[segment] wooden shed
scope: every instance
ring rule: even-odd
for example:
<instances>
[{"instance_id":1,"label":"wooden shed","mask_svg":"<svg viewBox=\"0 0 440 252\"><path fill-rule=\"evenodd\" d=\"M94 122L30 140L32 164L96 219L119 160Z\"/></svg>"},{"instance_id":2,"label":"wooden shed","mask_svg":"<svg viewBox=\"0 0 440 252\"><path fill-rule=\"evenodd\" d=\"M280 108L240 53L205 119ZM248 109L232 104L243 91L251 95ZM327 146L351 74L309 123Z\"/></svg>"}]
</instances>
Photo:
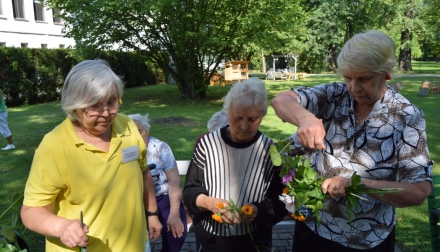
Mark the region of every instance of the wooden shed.
<instances>
[{"instance_id":1,"label":"wooden shed","mask_svg":"<svg viewBox=\"0 0 440 252\"><path fill-rule=\"evenodd\" d=\"M224 72L226 81L243 80L245 80L249 78L248 71L248 65L249 61L228 61L230 62L225 63L225 68Z\"/></svg>"}]
</instances>

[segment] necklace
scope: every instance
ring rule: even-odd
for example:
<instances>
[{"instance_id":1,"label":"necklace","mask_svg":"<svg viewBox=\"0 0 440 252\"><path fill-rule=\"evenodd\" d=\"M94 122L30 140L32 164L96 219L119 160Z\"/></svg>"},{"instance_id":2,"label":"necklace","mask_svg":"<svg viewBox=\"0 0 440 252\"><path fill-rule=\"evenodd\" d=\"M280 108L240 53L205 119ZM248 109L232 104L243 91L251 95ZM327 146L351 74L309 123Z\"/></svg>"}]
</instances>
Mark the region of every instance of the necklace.
<instances>
[{"instance_id":1,"label":"necklace","mask_svg":"<svg viewBox=\"0 0 440 252\"><path fill-rule=\"evenodd\" d=\"M368 115L364 117L360 118L357 118L356 116L356 112L355 115L355 120L356 124L359 124L361 120L362 120L368 117Z\"/></svg>"}]
</instances>

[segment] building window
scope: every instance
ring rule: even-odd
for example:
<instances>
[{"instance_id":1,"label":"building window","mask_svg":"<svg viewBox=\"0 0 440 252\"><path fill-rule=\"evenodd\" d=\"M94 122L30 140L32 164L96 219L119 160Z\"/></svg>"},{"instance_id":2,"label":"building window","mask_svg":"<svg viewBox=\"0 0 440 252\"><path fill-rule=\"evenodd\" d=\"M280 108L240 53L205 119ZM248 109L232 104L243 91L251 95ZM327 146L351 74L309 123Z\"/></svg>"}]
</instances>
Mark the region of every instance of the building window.
<instances>
[{"instance_id":1,"label":"building window","mask_svg":"<svg viewBox=\"0 0 440 252\"><path fill-rule=\"evenodd\" d=\"M0 42L0 47L6 47L6 42Z\"/></svg>"},{"instance_id":2,"label":"building window","mask_svg":"<svg viewBox=\"0 0 440 252\"><path fill-rule=\"evenodd\" d=\"M28 43L21 43L21 48L27 48L28 47Z\"/></svg>"},{"instance_id":3,"label":"building window","mask_svg":"<svg viewBox=\"0 0 440 252\"><path fill-rule=\"evenodd\" d=\"M53 17L53 21L55 24L59 24L61 23L60 10L55 8L53 9L52 10Z\"/></svg>"},{"instance_id":4,"label":"building window","mask_svg":"<svg viewBox=\"0 0 440 252\"><path fill-rule=\"evenodd\" d=\"M64 44L60 44L59 47L60 49L64 49L65 47L65 45Z\"/></svg>"},{"instance_id":5,"label":"building window","mask_svg":"<svg viewBox=\"0 0 440 252\"><path fill-rule=\"evenodd\" d=\"M12 0L13 8L13 10L14 18L19 19L23 19L25 18L24 7L24 0Z\"/></svg>"},{"instance_id":6,"label":"building window","mask_svg":"<svg viewBox=\"0 0 440 252\"><path fill-rule=\"evenodd\" d=\"M33 1L34 7L34 12L35 20L38 21L44 21L44 13L42 5L40 1L36 0Z\"/></svg>"},{"instance_id":7,"label":"building window","mask_svg":"<svg viewBox=\"0 0 440 252\"><path fill-rule=\"evenodd\" d=\"M41 48L47 48L47 44L41 44Z\"/></svg>"}]
</instances>

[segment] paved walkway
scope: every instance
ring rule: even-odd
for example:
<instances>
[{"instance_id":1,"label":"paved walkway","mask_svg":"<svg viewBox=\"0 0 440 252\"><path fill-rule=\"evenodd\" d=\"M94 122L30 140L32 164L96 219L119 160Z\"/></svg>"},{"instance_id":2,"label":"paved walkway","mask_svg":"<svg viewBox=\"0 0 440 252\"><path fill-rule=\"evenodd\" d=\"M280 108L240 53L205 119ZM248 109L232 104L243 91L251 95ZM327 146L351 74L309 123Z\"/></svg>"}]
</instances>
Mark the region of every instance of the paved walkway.
<instances>
[{"instance_id":1,"label":"paved walkway","mask_svg":"<svg viewBox=\"0 0 440 252\"><path fill-rule=\"evenodd\" d=\"M292 248L293 230L273 230L273 238L274 252L291 252ZM183 252L196 252L195 238L194 233L190 232L187 236L184 245L181 250ZM159 252L161 249L161 237L157 242L152 244L152 252ZM402 252L397 243L395 247L395 252Z\"/></svg>"},{"instance_id":2,"label":"paved walkway","mask_svg":"<svg viewBox=\"0 0 440 252\"><path fill-rule=\"evenodd\" d=\"M274 249L275 252L291 252L292 248L293 230L274 230L272 235L273 239ZM188 234L184 244L181 250L183 252L196 252L195 237L194 233L190 232ZM159 252L162 246L161 243L161 237L159 240L152 244L152 252Z\"/></svg>"}]
</instances>

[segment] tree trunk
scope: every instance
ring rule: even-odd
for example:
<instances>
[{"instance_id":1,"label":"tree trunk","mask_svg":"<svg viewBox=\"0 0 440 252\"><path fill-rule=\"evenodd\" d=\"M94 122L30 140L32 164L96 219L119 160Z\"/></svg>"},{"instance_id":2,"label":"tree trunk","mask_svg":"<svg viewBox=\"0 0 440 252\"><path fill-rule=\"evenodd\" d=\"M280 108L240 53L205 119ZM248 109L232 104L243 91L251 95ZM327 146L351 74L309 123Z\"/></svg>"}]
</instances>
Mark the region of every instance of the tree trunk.
<instances>
[{"instance_id":1,"label":"tree trunk","mask_svg":"<svg viewBox=\"0 0 440 252\"><path fill-rule=\"evenodd\" d=\"M401 35L401 43L399 57L399 62L398 69L401 70L406 71L410 71L412 70L411 61L411 51L412 37L412 33L408 27L406 27L402 30ZM411 6L407 13L405 13L405 17L408 19L413 19L414 17L414 5L413 1L410 2Z\"/></svg>"},{"instance_id":2,"label":"tree trunk","mask_svg":"<svg viewBox=\"0 0 440 252\"><path fill-rule=\"evenodd\" d=\"M333 71L337 68L337 64L336 60L338 51L338 45L335 43L333 43L329 45L328 50L328 71Z\"/></svg>"}]
</instances>

